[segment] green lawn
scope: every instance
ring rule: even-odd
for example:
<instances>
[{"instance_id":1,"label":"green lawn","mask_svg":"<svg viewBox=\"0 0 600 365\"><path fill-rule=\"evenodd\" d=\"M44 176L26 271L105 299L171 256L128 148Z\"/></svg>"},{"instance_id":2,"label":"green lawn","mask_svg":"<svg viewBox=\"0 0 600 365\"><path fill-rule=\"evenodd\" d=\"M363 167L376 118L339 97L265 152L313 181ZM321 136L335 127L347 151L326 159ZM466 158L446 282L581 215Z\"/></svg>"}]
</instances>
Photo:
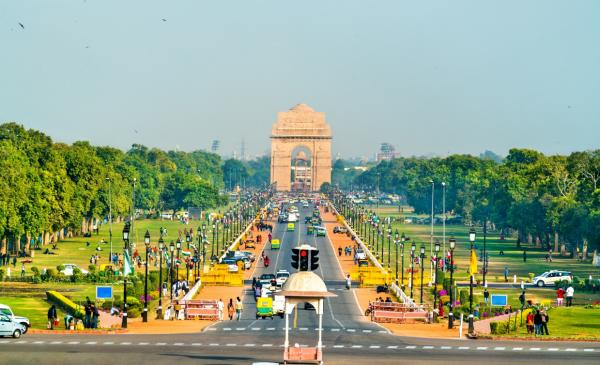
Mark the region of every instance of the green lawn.
<instances>
[{"instance_id":1,"label":"green lawn","mask_svg":"<svg viewBox=\"0 0 600 365\"><path fill-rule=\"evenodd\" d=\"M31 267L35 266L41 270L45 268L55 268L61 264L73 263L84 269L88 269L90 257L95 254L100 256L98 265L109 263L110 250L108 225L103 225L98 235L94 234L89 238L80 237L68 238L58 243L58 250L53 250L54 255L48 255L42 254L46 247L51 248L51 246L45 246L43 250L34 250L33 262L25 264L27 277L31 275ZM135 245L140 254L144 254L144 235L147 229L151 236L151 245L156 247L161 226L167 229L167 234L164 238L165 244L178 240L178 232L182 231L182 240L186 240L182 230L193 228L195 234L199 225L197 221L187 225L181 223L177 221L164 220L137 220L134 224L134 233L130 236L134 238L131 243ZM123 223L113 223L113 253L123 253L122 233ZM207 258L211 257L212 251L213 231L211 226L207 231L207 239L211 244L207 245ZM21 266L19 258L16 268L11 265L12 276L20 275ZM223 229L221 225L218 234L218 241L222 242L223 236ZM187 250L187 244L183 241L182 249ZM148 270L156 269L151 265ZM215 243L214 250L216 254L217 248ZM223 249L220 242L219 250ZM98 246L102 251L97 251ZM216 231L214 238L217 238ZM90 242L89 246L85 242Z\"/></svg>"},{"instance_id":2,"label":"green lawn","mask_svg":"<svg viewBox=\"0 0 600 365\"><path fill-rule=\"evenodd\" d=\"M587 308L579 306L577 307L563 307L553 308L548 311L549 319L548 326L549 336L540 336L544 338L577 339L600 340L600 309ZM534 337L528 334L525 325L517 330L517 334L511 334L512 337ZM509 335L502 335L503 338Z\"/></svg>"},{"instance_id":3,"label":"green lawn","mask_svg":"<svg viewBox=\"0 0 600 365\"><path fill-rule=\"evenodd\" d=\"M505 240L500 240L499 231L492 231L487 234L486 247L489 258L488 274L487 278L488 282L504 281L504 268L508 266L510 278L516 273L518 280L529 280L529 273L539 274L552 269L571 271L576 276L582 279L586 278L590 275L597 279L600 277L600 268L595 268L588 262L578 262L574 259L559 257L555 252L552 263L545 261L546 251L524 243L521 249L516 248L516 238L507 236ZM390 254L389 262L391 271L395 274L395 263L396 257L393 236L396 230L411 238L411 242L405 245L404 263L406 271L409 265L410 249L410 243L415 242L418 251L421 245L425 246L427 256L429 256L431 226L426 224L402 224L395 221L392 225L392 238L389 253L387 236L384 236L384 265L388 265L388 254ZM468 238L469 227L462 225L446 225L446 249L449 249L448 239L453 236L457 242L454 253L457 269L453 275L459 280L468 280L467 272L469 259L469 250L470 246ZM381 217L399 217L398 207L384 206L377 210ZM483 247L483 235L481 227L477 227L477 236L475 244L478 256ZM434 229L434 243L437 238L442 244L443 230L442 224L435 224ZM373 246L372 251L378 253L381 257L381 237L379 237L378 243ZM478 269L480 274L475 277L481 281L482 262L479 261ZM523 249L527 249L527 262L523 262ZM504 251L504 257L499 256L500 250ZM399 267L402 267L402 259L399 259ZM404 213L406 217L416 215ZM375 210L373 206L369 208ZM427 265L426 270L430 267Z\"/></svg>"}]
</instances>

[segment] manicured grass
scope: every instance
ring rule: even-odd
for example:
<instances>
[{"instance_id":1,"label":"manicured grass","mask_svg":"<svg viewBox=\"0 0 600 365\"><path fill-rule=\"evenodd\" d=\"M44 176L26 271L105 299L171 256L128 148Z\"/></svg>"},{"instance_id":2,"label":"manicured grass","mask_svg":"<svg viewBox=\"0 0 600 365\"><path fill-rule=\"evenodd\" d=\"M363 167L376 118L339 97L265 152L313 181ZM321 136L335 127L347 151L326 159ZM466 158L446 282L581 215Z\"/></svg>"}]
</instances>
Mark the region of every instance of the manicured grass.
<instances>
[{"instance_id":1,"label":"manicured grass","mask_svg":"<svg viewBox=\"0 0 600 365\"><path fill-rule=\"evenodd\" d=\"M549 336L538 336L538 338L582 339L591 340L600 340L600 309L588 308L580 306L562 307L552 308L548 311L549 319L548 326ZM531 338L535 336L527 334L526 325L517 330L516 334L509 334L513 337L527 337ZM502 335L502 337L506 337L510 335Z\"/></svg>"},{"instance_id":2,"label":"manicured grass","mask_svg":"<svg viewBox=\"0 0 600 365\"><path fill-rule=\"evenodd\" d=\"M90 264L90 257L95 254L100 256L97 266L109 263L110 249L108 224L100 228L98 235L94 234L90 238L78 237L68 238L58 243L58 250L52 250L55 255L47 255L43 254L46 248L52 248L48 245L41 250L34 250L33 262L25 264L27 277L32 274L31 267L38 267L40 271L44 268L56 268L58 265L72 263L86 270ZM131 235L132 239L131 244L134 244L140 255L144 255L144 235L147 229L151 236L151 246L156 246L160 235L160 227L167 228L167 235L163 238L166 246L172 241L176 242L181 231L182 243L182 250L188 249L183 230L193 228L195 236L201 222L195 221L187 225L181 223L177 221L163 220L137 220L134 224L134 231ZM124 223L113 223L113 252L121 254L123 250L122 232ZM207 239L211 244L207 245L207 260L212 254L213 231L212 226L207 225ZM23 259L19 258L16 268L11 265L11 276L20 275L21 263ZM223 232L223 227L221 226L218 233L218 241L222 242ZM150 265L148 270L156 270L154 266ZM214 246L215 254L217 251L216 242ZM223 249L220 242L219 250ZM197 244L197 237L194 243ZM101 251L96 250L101 247ZM86 242L90 243L89 247Z\"/></svg>"},{"instance_id":3,"label":"manicured grass","mask_svg":"<svg viewBox=\"0 0 600 365\"><path fill-rule=\"evenodd\" d=\"M578 262L577 260L559 256L555 252L551 263L545 261L546 251L540 248L535 248L534 244L530 245L523 243L520 249L516 247L516 238L507 236L505 240L500 240L499 231L490 231L487 235L486 244L489 260L487 278L488 282L504 282L504 268L509 267L509 280L512 281L512 276L517 275L519 281L529 281L529 272L537 275L552 269L570 271L579 278L584 279L591 275L597 280L600 276L600 268L595 268L589 262ZM410 260L410 247L413 240L416 244L417 255L421 245L425 245L426 255L429 256L431 226L426 224L402 224L398 222L393 222L390 249L390 269L394 275L396 258L393 237L396 230L400 233L404 232L406 236L410 237L411 241L405 244L404 265L406 271L409 266ZM446 225L446 249L449 250L448 238L454 237L457 242L454 254L457 267L453 276L459 280L468 280L469 253L470 245L468 238L469 228L463 225ZM377 210L381 217L399 217L398 207L385 206ZM477 235L475 246L479 258L483 247L483 235L481 227L476 227ZM441 224L435 224L433 238L439 240L442 246L439 252L443 252L443 228ZM387 235L384 235L384 262L387 267L388 259L388 244ZM479 260L478 265L479 274L475 278L481 280L483 263ZM381 256L381 236L377 244L373 245ZM527 249L527 262L523 261L523 249ZM403 216L416 216L404 212ZM504 251L504 256L499 256L499 251ZM399 267L402 267L402 259L399 259ZM376 210L374 206L368 208ZM425 271L429 269L428 263ZM375 248L371 249L375 254Z\"/></svg>"},{"instance_id":4,"label":"manicured grass","mask_svg":"<svg viewBox=\"0 0 600 365\"><path fill-rule=\"evenodd\" d=\"M15 315L27 317L30 321L32 328L41 329L47 329L47 312L50 306L50 304L43 299L38 297L4 297L0 299L0 303L10 306ZM61 318L65 315L57 308L59 318Z\"/></svg>"}]
</instances>

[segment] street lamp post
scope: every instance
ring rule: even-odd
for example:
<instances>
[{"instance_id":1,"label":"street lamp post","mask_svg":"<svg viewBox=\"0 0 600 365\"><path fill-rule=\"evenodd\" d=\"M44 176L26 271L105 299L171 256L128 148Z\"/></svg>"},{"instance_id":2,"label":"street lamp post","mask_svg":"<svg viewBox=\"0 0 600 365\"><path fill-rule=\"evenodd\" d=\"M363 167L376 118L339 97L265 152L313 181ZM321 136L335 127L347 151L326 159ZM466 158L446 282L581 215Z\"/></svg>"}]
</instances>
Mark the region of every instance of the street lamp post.
<instances>
[{"instance_id":1,"label":"street lamp post","mask_svg":"<svg viewBox=\"0 0 600 365\"><path fill-rule=\"evenodd\" d=\"M437 284L438 280L437 276L438 272L438 264L440 247L440 243L437 239L435 242L434 251L434 263L435 267L434 286L434 292L433 290L434 298L434 302L433 309L434 321L436 316L437 300Z\"/></svg>"},{"instance_id":2,"label":"street lamp post","mask_svg":"<svg viewBox=\"0 0 600 365\"><path fill-rule=\"evenodd\" d=\"M110 248L109 263L112 263L113 253L112 232L112 207L111 186L111 180L109 177L105 178L108 182L108 190L109 212L109 240Z\"/></svg>"},{"instance_id":3,"label":"street lamp post","mask_svg":"<svg viewBox=\"0 0 600 365\"><path fill-rule=\"evenodd\" d=\"M126 267L125 269L126 264L127 256L125 256L124 260L123 275L124 279L123 300L122 326L122 328L127 328L127 276ZM129 255L128 254L129 244L130 222L126 222L123 229L122 235L124 243L124 255Z\"/></svg>"},{"instance_id":4,"label":"street lamp post","mask_svg":"<svg viewBox=\"0 0 600 365\"><path fill-rule=\"evenodd\" d=\"M212 234L213 238L211 244L211 259L212 261L212 256L214 256L215 242L216 238L215 237L216 231L218 228L217 229L217 224L215 221L212 226Z\"/></svg>"},{"instance_id":5,"label":"street lamp post","mask_svg":"<svg viewBox=\"0 0 600 365\"><path fill-rule=\"evenodd\" d=\"M425 246L423 244L420 249L420 257L421 273L420 292L420 300L421 306L423 303L423 289L424 269L425 250Z\"/></svg>"},{"instance_id":6,"label":"street lamp post","mask_svg":"<svg viewBox=\"0 0 600 365\"><path fill-rule=\"evenodd\" d=\"M391 232L392 234L391 224L389 224L388 227L387 235L388 241L388 261L387 259L388 272L391 268L391 263L390 265L391 255Z\"/></svg>"},{"instance_id":7,"label":"street lamp post","mask_svg":"<svg viewBox=\"0 0 600 365\"><path fill-rule=\"evenodd\" d=\"M162 319L162 295L163 291L162 288L163 284L162 275L162 262L164 246L164 241L162 235L162 231L158 242L159 246L159 301L157 311L157 315L158 319Z\"/></svg>"},{"instance_id":8,"label":"street lamp post","mask_svg":"<svg viewBox=\"0 0 600 365\"><path fill-rule=\"evenodd\" d=\"M416 246L414 240L412 243L410 255L411 257L410 268L411 272L411 276L410 289L411 289L410 294L411 299L413 299L414 277L414 262L415 252Z\"/></svg>"},{"instance_id":9,"label":"street lamp post","mask_svg":"<svg viewBox=\"0 0 600 365\"><path fill-rule=\"evenodd\" d=\"M400 242L399 239L399 233L397 228L395 231L394 237L395 249L395 260L396 258L395 267L395 280L397 286L398 284L398 247Z\"/></svg>"},{"instance_id":10,"label":"street lamp post","mask_svg":"<svg viewBox=\"0 0 600 365\"><path fill-rule=\"evenodd\" d=\"M144 236L144 242L146 251L145 254L145 272L144 295L144 307L142 315L142 322L148 322L148 309L147 305L148 297L148 258L150 246L150 234L148 230L147 230Z\"/></svg>"},{"instance_id":11,"label":"street lamp post","mask_svg":"<svg viewBox=\"0 0 600 365\"><path fill-rule=\"evenodd\" d=\"M179 281L179 277L180 259L181 243L182 242L178 239L176 243L177 253L177 259L176 268L177 266L176 273L176 277L177 281Z\"/></svg>"},{"instance_id":12,"label":"street lamp post","mask_svg":"<svg viewBox=\"0 0 600 365\"><path fill-rule=\"evenodd\" d=\"M483 278L482 278L484 286L485 287L487 288L486 274L487 274L488 261L486 245L487 231L487 217L484 218L483 227Z\"/></svg>"},{"instance_id":13,"label":"street lamp post","mask_svg":"<svg viewBox=\"0 0 600 365\"><path fill-rule=\"evenodd\" d=\"M402 233L401 238L401 264L401 279L402 283L401 287L403 291L405 286L404 283L404 256L405 242L409 241L410 239L403 234L405 233Z\"/></svg>"},{"instance_id":14,"label":"street lamp post","mask_svg":"<svg viewBox=\"0 0 600 365\"><path fill-rule=\"evenodd\" d=\"M172 240L169 246L170 254L170 260L169 271L171 279L170 288L170 295L171 309L173 306L173 293L174 279L173 268L175 261L174 253L175 249L175 245L173 241Z\"/></svg>"},{"instance_id":15,"label":"street lamp post","mask_svg":"<svg viewBox=\"0 0 600 365\"><path fill-rule=\"evenodd\" d=\"M473 320L474 322L473 313L473 279L475 273L471 272L471 266L470 269L470 285L469 302L469 306L470 312L469 310L468 325L468 333L471 334L474 332L474 325ZM473 248L476 237L475 229L472 227L469 233L470 249L470 259L472 258L473 252Z\"/></svg>"},{"instance_id":16,"label":"street lamp post","mask_svg":"<svg viewBox=\"0 0 600 365\"><path fill-rule=\"evenodd\" d=\"M449 294L450 302L450 307L448 319L449 320L448 324L448 328L451 329L453 328L454 315L453 314L454 301L453 296L453 273L454 269L453 260L453 254L456 243L456 241L453 237L449 239L450 251L450 258L449 262L450 268L450 284L449 288L450 296Z\"/></svg>"}]
</instances>

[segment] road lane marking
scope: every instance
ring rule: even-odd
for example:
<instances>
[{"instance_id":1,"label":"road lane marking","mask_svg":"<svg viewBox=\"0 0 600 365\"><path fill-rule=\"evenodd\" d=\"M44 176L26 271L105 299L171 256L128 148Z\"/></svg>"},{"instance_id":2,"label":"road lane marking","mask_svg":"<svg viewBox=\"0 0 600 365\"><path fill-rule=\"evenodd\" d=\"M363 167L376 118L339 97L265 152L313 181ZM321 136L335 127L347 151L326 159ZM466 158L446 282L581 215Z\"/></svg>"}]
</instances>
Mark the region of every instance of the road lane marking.
<instances>
[{"instance_id":1,"label":"road lane marking","mask_svg":"<svg viewBox=\"0 0 600 365\"><path fill-rule=\"evenodd\" d=\"M236 328L236 331L243 331L247 328L242 328L244 327L240 328Z\"/></svg>"},{"instance_id":2,"label":"road lane marking","mask_svg":"<svg viewBox=\"0 0 600 365\"><path fill-rule=\"evenodd\" d=\"M173 343L174 346L183 346L184 344L185 343L178 342L177 343Z\"/></svg>"},{"instance_id":3,"label":"road lane marking","mask_svg":"<svg viewBox=\"0 0 600 365\"><path fill-rule=\"evenodd\" d=\"M452 346L441 346L440 349L444 350L448 350L452 349Z\"/></svg>"},{"instance_id":4,"label":"road lane marking","mask_svg":"<svg viewBox=\"0 0 600 365\"><path fill-rule=\"evenodd\" d=\"M416 349L416 346L412 345L408 345L410 346L405 346L406 349Z\"/></svg>"},{"instance_id":5,"label":"road lane marking","mask_svg":"<svg viewBox=\"0 0 600 365\"><path fill-rule=\"evenodd\" d=\"M131 345L131 342L121 342L120 345Z\"/></svg>"},{"instance_id":6,"label":"road lane marking","mask_svg":"<svg viewBox=\"0 0 600 365\"><path fill-rule=\"evenodd\" d=\"M373 331L371 330L364 330L361 332L366 333L370 333Z\"/></svg>"},{"instance_id":7,"label":"road lane marking","mask_svg":"<svg viewBox=\"0 0 600 365\"><path fill-rule=\"evenodd\" d=\"M596 350L594 349L583 349L584 352L593 352Z\"/></svg>"},{"instance_id":8,"label":"road lane marking","mask_svg":"<svg viewBox=\"0 0 600 365\"><path fill-rule=\"evenodd\" d=\"M257 344L250 343L248 344L243 345L246 347L255 347L256 345Z\"/></svg>"},{"instance_id":9,"label":"road lane marking","mask_svg":"<svg viewBox=\"0 0 600 365\"><path fill-rule=\"evenodd\" d=\"M209 346L219 346L219 344L215 343L210 343Z\"/></svg>"},{"instance_id":10,"label":"road lane marking","mask_svg":"<svg viewBox=\"0 0 600 365\"><path fill-rule=\"evenodd\" d=\"M574 352L578 350L574 348L573 348L568 348L564 350L567 352Z\"/></svg>"},{"instance_id":11,"label":"road lane marking","mask_svg":"<svg viewBox=\"0 0 600 365\"><path fill-rule=\"evenodd\" d=\"M228 347L233 347L237 346L237 344L231 343L225 345Z\"/></svg>"},{"instance_id":12,"label":"road lane marking","mask_svg":"<svg viewBox=\"0 0 600 365\"><path fill-rule=\"evenodd\" d=\"M303 328L298 328L299 331L308 331L308 328L302 327Z\"/></svg>"},{"instance_id":13,"label":"road lane marking","mask_svg":"<svg viewBox=\"0 0 600 365\"><path fill-rule=\"evenodd\" d=\"M147 342L141 342L139 343L138 344L138 345L143 346L149 345L149 343Z\"/></svg>"},{"instance_id":14,"label":"road lane marking","mask_svg":"<svg viewBox=\"0 0 600 365\"><path fill-rule=\"evenodd\" d=\"M515 351L521 351L524 349L521 347L516 347L511 350Z\"/></svg>"},{"instance_id":15,"label":"road lane marking","mask_svg":"<svg viewBox=\"0 0 600 365\"><path fill-rule=\"evenodd\" d=\"M344 345L334 345L333 348L344 348Z\"/></svg>"},{"instance_id":16,"label":"road lane marking","mask_svg":"<svg viewBox=\"0 0 600 365\"><path fill-rule=\"evenodd\" d=\"M539 351L542 349L538 348L531 348L528 350L533 351Z\"/></svg>"},{"instance_id":17,"label":"road lane marking","mask_svg":"<svg viewBox=\"0 0 600 365\"><path fill-rule=\"evenodd\" d=\"M392 346L387 346L388 349L396 349L399 347L396 345L390 345Z\"/></svg>"},{"instance_id":18,"label":"road lane marking","mask_svg":"<svg viewBox=\"0 0 600 365\"><path fill-rule=\"evenodd\" d=\"M552 351L550 352L559 351L559 349L557 348L548 348L547 351Z\"/></svg>"},{"instance_id":19,"label":"road lane marking","mask_svg":"<svg viewBox=\"0 0 600 365\"><path fill-rule=\"evenodd\" d=\"M95 341L90 341L85 343L87 345L95 345L98 343Z\"/></svg>"},{"instance_id":20,"label":"road lane marking","mask_svg":"<svg viewBox=\"0 0 600 365\"><path fill-rule=\"evenodd\" d=\"M495 347L494 350L497 351L503 351L507 348L503 347Z\"/></svg>"},{"instance_id":21,"label":"road lane marking","mask_svg":"<svg viewBox=\"0 0 600 365\"><path fill-rule=\"evenodd\" d=\"M338 332L341 330L338 328L332 328L331 331L334 332Z\"/></svg>"},{"instance_id":22,"label":"road lane marking","mask_svg":"<svg viewBox=\"0 0 600 365\"><path fill-rule=\"evenodd\" d=\"M159 342L154 344L157 346L164 346L167 344L164 342Z\"/></svg>"},{"instance_id":23,"label":"road lane marking","mask_svg":"<svg viewBox=\"0 0 600 365\"><path fill-rule=\"evenodd\" d=\"M202 343L192 343L192 346L202 346Z\"/></svg>"},{"instance_id":24,"label":"road lane marking","mask_svg":"<svg viewBox=\"0 0 600 365\"><path fill-rule=\"evenodd\" d=\"M4 344L10 342L7 340L0 340L0 343Z\"/></svg>"},{"instance_id":25,"label":"road lane marking","mask_svg":"<svg viewBox=\"0 0 600 365\"><path fill-rule=\"evenodd\" d=\"M276 329L274 327L270 327L265 330L271 331L274 331Z\"/></svg>"},{"instance_id":26,"label":"road lane marking","mask_svg":"<svg viewBox=\"0 0 600 365\"><path fill-rule=\"evenodd\" d=\"M217 328L216 328L210 327L212 328L207 328L206 331L217 331Z\"/></svg>"},{"instance_id":27,"label":"road lane marking","mask_svg":"<svg viewBox=\"0 0 600 365\"><path fill-rule=\"evenodd\" d=\"M115 343L113 342L107 341L109 342L103 342L103 345L112 345Z\"/></svg>"},{"instance_id":28,"label":"road lane marking","mask_svg":"<svg viewBox=\"0 0 600 365\"><path fill-rule=\"evenodd\" d=\"M434 349L434 346L424 346L421 348L426 349Z\"/></svg>"},{"instance_id":29,"label":"road lane marking","mask_svg":"<svg viewBox=\"0 0 600 365\"><path fill-rule=\"evenodd\" d=\"M263 344L262 347L271 347L274 345L272 344Z\"/></svg>"},{"instance_id":30,"label":"road lane marking","mask_svg":"<svg viewBox=\"0 0 600 365\"><path fill-rule=\"evenodd\" d=\"M71 341L69 342L68 343L68 344L73 345L79 344L81 342L77 341Z\"/></svg>"},{"instance_id":31,"label":"road lane marking","mask_svg":"<svg viewBox=\"0 0 600 365\"><path fill-rule=\"evenodd\" d=\"M24 344L28 342L29 341L24 340L20 340L13 343L20 344Z\"/></svg>"},{"instance_id":32,"label":"road lane marking","mask_svg":"<svg viewBox=\"0 0 600 365\"><path fill-rule=\"evenodd\" d=\"M233 329L229 328L223 328L223 331L230 331Z\"/></svg>"},{"instance_id":33,"label":"road lane marking","mask_svg":"<svg viewBox=\"0 0 600 365\"><path fill-rule=\"evenodd\" d=\"M350 347L355 348L361 348L364 346L360 345L353 345Z\"/></svg>"},{"instance_id":34,"label":"road lane marking","mask_svg":"<svg viewBox=\"0 0 600 365\"><path fill-rule=\"evenodd\" d=\"M354 329L347 329L348 332L356 332L356 330Z\"/></svg>"},{"instance_id":35,"label":"road lane marking","mask_svg":"<svg viewBox=\"0 0 600 365\"><path fill-rule=\"evenodd\" d=\"M254 327L250 329L253 331L258 331L262 329L260 328Z\"/></svg>"},{"instance_id":36,"label":"road lane marking","mask_svg":"<svg viewBox=\"0 0 600 365\"><path fill-rule=\"evenodd\" d=\"M369 347L369 348L374 349L378 349L381 347L378 345L372 345L370 346Z\"/></svg>"},{"instance_id":37,"label":"road lane marking","mask_svg":"<svg viewBox=\"0 0 600 365\"><path fill-rule=\"evenodd\" d=\"M462 346L457 348L460 350L468 350L471 348L468 346Z\"/></svg>"},{"instance_id":38,"label":"road lane marking","mask_svg":"<svg viewBox=\"0 0 600 365\"><path fill-rule=\"evenodd\" d=\"M476 348L478 350L487 350L488 348L489 347L481 346Z\"/></svg>"}]
</instances>

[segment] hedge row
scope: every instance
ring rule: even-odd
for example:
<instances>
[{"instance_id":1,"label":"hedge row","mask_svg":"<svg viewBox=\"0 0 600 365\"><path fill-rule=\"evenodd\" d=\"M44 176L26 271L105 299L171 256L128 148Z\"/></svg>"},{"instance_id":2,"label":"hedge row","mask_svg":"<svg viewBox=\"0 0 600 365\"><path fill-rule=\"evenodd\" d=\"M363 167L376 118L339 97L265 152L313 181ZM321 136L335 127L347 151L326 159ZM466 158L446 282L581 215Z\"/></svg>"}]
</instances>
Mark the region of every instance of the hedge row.
<instances>
[{"instance_id":1,"label":"hedge row","mask_svg":"<svg viewBox=\"0 0 600 365\"><path fill-rule=\"evenodd\" d=\"M523 320L522 325L519 318L521 316L520 312L516 312L511 315L508 320L502 321L496 321L490 322L490 329L492 334L506 334L512 332L516 332L518 328L523 325L527 325L525 319L531 310L532 309L525 309L522 314Z\"/></svg>"},{"instance_id":2,"label":"hedge row","mask_svg":"<svg viewBox=\"0 0 600 365\"><path fill-rule=\"evenodd\" d=\"M61 308L76 318L82 319L85 315L85 313L80 306L76 304L72 301L61 294L55 291L47 291L46 293L48 301L57 304Z\"/></svg>"}]
</instances>

